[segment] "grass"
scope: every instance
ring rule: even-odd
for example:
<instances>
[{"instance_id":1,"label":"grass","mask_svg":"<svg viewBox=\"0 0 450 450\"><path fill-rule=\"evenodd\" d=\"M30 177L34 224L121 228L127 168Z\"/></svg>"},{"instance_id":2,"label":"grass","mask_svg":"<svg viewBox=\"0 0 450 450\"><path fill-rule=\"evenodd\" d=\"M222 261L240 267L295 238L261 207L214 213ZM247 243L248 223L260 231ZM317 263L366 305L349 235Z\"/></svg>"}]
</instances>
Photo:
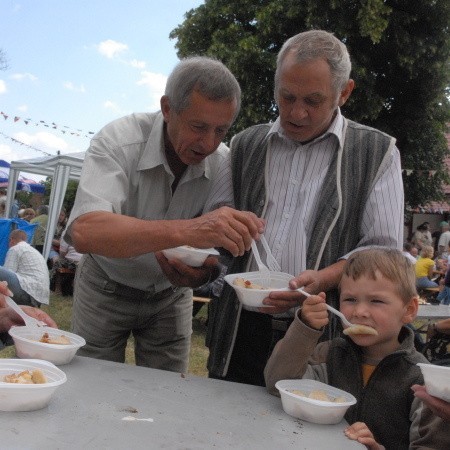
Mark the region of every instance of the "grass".
<instances>
[{"instance_id":1,"label":"grass","mask_svg":"<svg viewBox=\"0 0 450 450\"><path fill-rule=\"evenodd\" d=\"M206 362L208 355L208 350L204 345L206 330L207 308L205 304L193 319L193 332L191 340L191 347L188 373L200 376L207 376ZM51 293L50 302L50 306L43 306L42 309L48 313L56 322L60 329L70 331L70 325L72 310L72 297L68 296L64 297L58 294ZM126 353L126 363L131 364L135 364L134 355L134 344L132 336L128 342ZM15 351L13 346L0 350L0 358L10 358L15 356Z\"/></svg>"}]
</instances>

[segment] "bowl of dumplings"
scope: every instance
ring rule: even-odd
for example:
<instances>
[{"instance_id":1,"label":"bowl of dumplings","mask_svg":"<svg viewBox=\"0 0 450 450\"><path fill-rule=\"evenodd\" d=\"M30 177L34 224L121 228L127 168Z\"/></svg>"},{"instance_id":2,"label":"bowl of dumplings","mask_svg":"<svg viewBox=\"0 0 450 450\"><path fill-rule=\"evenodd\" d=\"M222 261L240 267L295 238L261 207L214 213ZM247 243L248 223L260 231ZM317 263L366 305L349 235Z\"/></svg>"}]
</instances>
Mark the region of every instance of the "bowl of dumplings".
<instances>
[{"instance_id":1,"label":"bowl of dumplings","mask_svg":"<svg viewBox=\"0 0 450 450\"><path fill-rule=\"evenodd\" d=\"M224 280L234 289L239 300L244 306L251 307L264 307L263 300L270 295L270 292L282 289L288 289L289 281L295 277L289 274L281 272L270 272L270 279L267 281L263 279L261 272L258 271L254 272L249 272L225 275Z\"/></svg>"},{"instance_id":2,"label":"bowl of dumplings","mask_svg":"<svg viewBox=\"0 0 450 450\"><path fill-rule=\"evenodd\" d=\"M57 365L63 365L71 362L79 348L86 344L85 339L73 333L55 328L47 327L25 326L15 326L8 331L14 341L16 356L20 358L29 358L45 360Z\"/></svg>"},{"instance_id":3,"label":"bowl of dumplings","mask_svg":"<svg viewBox=\"0 0 450 450\"><path fill-rule=\"evenodd\" d=\"M0 359L0 411L32 411L41 409L47 406L58 387L65 383L67 380L65 373L51 363L46 361L31 359Z\"/></svg>"},{"instance_id":4,"label":"bowl of dumplings","mask_svg":"<svg viewBox=\"0 0 450 450\"><path fill-rule=\"evenodd\" d=\"M289 380L281 380L276 383L275 387L279 390L284 411L288 414L299 419L318 424L336 424L342 421L347 410L350 406L356 404L356 398L350 393L318 381L310 379L293 379Z\"/></svg>"}]
</instances>

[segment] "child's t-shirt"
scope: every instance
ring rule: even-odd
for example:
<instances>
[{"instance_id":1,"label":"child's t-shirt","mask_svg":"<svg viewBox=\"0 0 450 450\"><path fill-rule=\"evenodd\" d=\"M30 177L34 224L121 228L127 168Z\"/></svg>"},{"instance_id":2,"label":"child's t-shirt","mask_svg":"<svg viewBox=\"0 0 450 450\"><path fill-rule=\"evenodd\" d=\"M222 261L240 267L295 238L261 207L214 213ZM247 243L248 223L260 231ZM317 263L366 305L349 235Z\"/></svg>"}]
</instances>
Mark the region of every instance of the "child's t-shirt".
<instances>
[{"instance_id":1,"label":"child's t-shirt","mask_svg":"<svg viewBox=\"0 0 450 450\"><path fill-rule=\"evenodd\" d=\"M376 365L375 365L364 363L363 365L362 363L362 368L363 382L364 386L366 386L368 381L373 373L376 367Z\"/></svg>"},{"instance_id":2,"label":"child's t-shirt","mask_svg":"<svg viewBox=\"0 0 450 450\"><path fill-rule=\"evenodd\" d=\"M429 258L420 258L415 265L416 277L418 278L427 277L429 272L430 268L434 267L435 264L433 260Z\"/></svg>"}]
</instances>

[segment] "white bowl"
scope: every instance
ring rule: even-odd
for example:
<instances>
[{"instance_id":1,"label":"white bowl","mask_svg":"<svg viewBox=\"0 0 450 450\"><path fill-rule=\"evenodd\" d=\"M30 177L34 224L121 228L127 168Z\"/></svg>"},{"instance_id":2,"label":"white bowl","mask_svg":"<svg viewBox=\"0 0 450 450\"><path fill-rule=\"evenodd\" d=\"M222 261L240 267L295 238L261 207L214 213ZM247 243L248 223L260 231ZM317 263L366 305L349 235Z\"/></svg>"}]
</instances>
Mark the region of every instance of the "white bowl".
<instances>
[{"instance_id":1,"label":"white bowl","mask_svg":"<svg viewBox=\"0 0 450 450\"><path fill-rule=\"evenodd\" d=\"M162 250L163 253L167 259L177 259L181 261L185 264L194 267L198 267L202 266L204 262L209 255L213 255L215 256L219 255L219 252L213 248L205 249L200 249L188 246L181 246L179 247Z\"/></svg>"},{"instance_id":2,"label":"white bowl","mask_svg":"<svg viewBox=\"0 0 450 450\"><path fill-rule=\"evenodd\" d=\"M45 360L57 365L61 365L69 363L75 355L78 349L86 344L84 338L72 333L59 329L47 327L16 326L11 328L9 332L14 341L16 351L16 355L20 358L32 358ZM52 344L43 343L39 341L44 333L48 333L51 338L55 338L63 335L69 338L71 343L66 345Z\"/></svg>"},{"instance_id":3,"label":"white bowl","mask_svg":"<svg viewBox=\"0 0 450 450\"><path fill-rule=\"evenodd\" d=\"M48 405L53 394L58 387L67 381L65 373L52 364L46 361L36 360L0 359L0 411L30 411L43 408ZM46 375L47 383L41 384L19 384L7 383L3 381L5 375L16 374L26 370L34 370L39 369Z\"/></svg>"},{"instance_id":4,"label":"white bowl","mask_svg":"<svg viewBox=\"0 0 450 450\"><path fill-rule=\"evenodd\" d=\"M281 380L277 382L275 386L280 392L283 409L287 414L306 421L319 424L335 424L340 422L343 418L348 408L352 405L356 403L356 398L349 393L318 381L309 379L299 379L297 380ZM291 392L293 390L298 390L304 392L307 396L313 391L319 391L323 392L331 399L342 397L344 401L340 402L324 401L300 396Z\"/></svg>"},{"instance_id":5,"label":"white bowl","mask_svg":"<svg viewBox=\"0 0 450 450\"><path fill-rule=\"evenodd\" d=\"M446 401L450 403L450 367L424 363L418 363L423 375L427 392L431 395L437 397Z\"/></svg>"},{"instance_id":6,"label":"white bowl","mask_svg":"<svg viewBox=\"0 0 450 450\"><path fill-rule=\"evenodd\" d=\"M229 274L224 277L225 281L235 289L238 299L243 305L251 307L268 307L261 302L271 294L269 293L281 289L288 288L289 282L295 276L281 272L270 272L271 279L270 280L270 289L251 289L235 285L234 283L235 279L239 277L257 284L262 285L263 284L260 272L247 272L245 273Z\"/></svg>"}]
</instances>

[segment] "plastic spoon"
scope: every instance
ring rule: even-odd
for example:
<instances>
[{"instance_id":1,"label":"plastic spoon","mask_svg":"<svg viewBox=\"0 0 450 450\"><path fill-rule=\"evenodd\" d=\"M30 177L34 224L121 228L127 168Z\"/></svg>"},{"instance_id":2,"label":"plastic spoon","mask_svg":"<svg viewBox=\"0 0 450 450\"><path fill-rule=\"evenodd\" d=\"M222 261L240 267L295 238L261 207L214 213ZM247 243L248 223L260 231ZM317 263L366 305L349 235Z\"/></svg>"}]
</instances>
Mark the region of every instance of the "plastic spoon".
<instances>
[{"instance_id":1,"label":"plastic spoon","mask_svg":"<svg viewBox=\"0 0 450 450\"><path fill-rule=\"evenodd\" d=\"M30 326L37 327L47 326L48 325L44 322L40 321L26 314L16 303L13 299L7 296L5 296L6 301L9 307L11 307L15 312L21 316L24 321L26 326Z\"/></svg>"},{"instance_id":2,"label":"plastic spoon","mask_svg":"<svg viewBox=\"0 0 450 450\"><path fill-rule=\"evenodd\" d=\"M251 246L254 257L258 267L259 273L260 271L263 286L267 288L270 287L270 272L267 266L264 265L262 261L255 241L253 239L251 245Z\"/></svg>"},{"instance_id":3,"label":"plastic spoon","mask_svg":"<svg viewBox=\"0 0 450 450\"><path fill-rule=\"evenodd\" d=\"M348 327L344 329L343 333L347 335L364 334L378 335L377 331L373 328L368 326L357 324L352 324L342 313L331 306L326 304L327 309L331 312L338 316L341 320L344 326ZM312 295L308 293L301 288L298 288L297 291L308 297Z\"/></svg>"}]
</instances>

